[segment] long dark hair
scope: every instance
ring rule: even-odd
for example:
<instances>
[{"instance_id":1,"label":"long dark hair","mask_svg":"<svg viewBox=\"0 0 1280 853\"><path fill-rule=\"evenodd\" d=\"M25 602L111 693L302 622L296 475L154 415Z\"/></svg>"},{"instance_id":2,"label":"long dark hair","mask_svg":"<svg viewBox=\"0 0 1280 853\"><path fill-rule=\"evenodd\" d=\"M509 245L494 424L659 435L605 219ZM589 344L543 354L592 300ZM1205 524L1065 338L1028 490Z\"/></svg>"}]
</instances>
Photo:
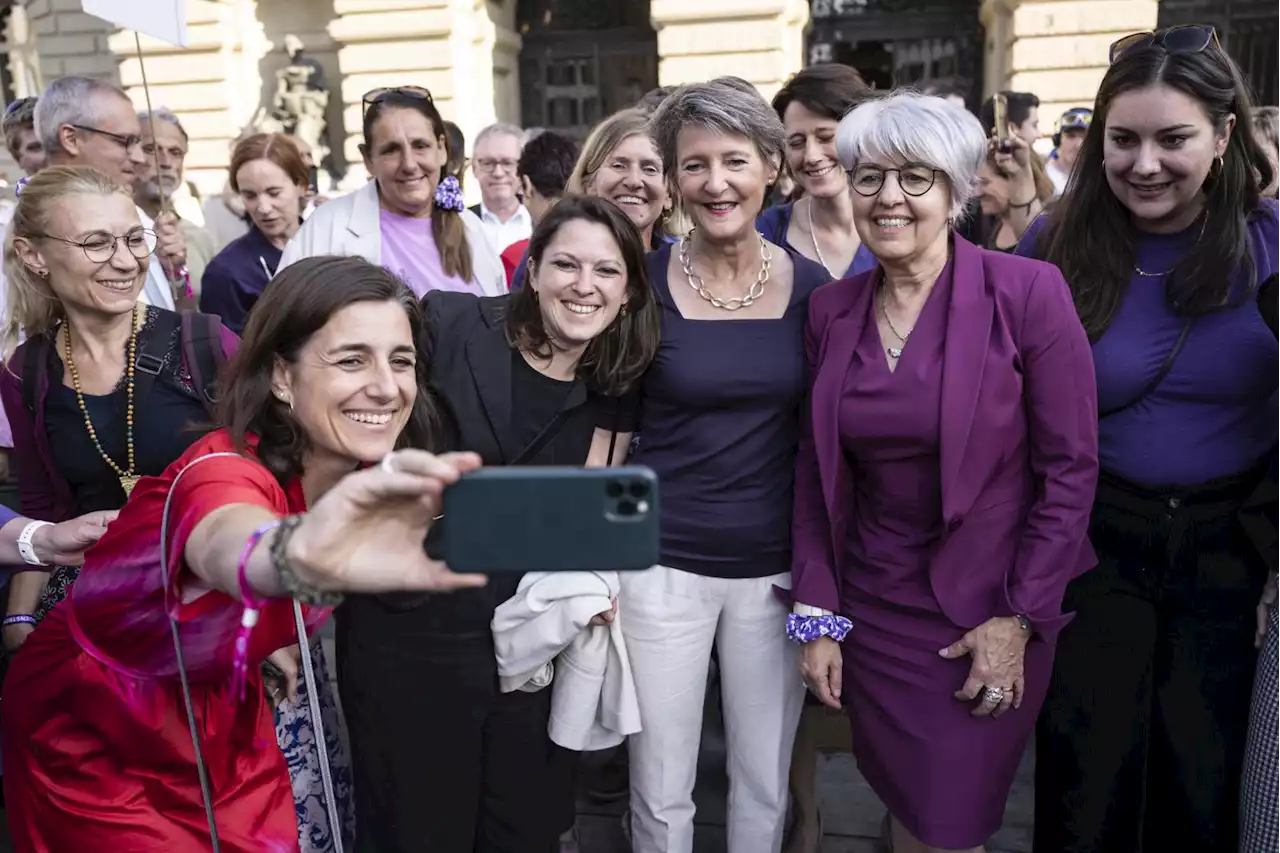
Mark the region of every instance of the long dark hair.
<instances>
[{"instance_id":1,"label":"long dark hair","mask_svg":"<svg viewBox=\"0 0 1280 853\"><path fill-rule=\"evenodd\" d=\"M1214 43L1202 51L1169 53L1159 47L1134 50L1121 56L1108 70L1099 88L1092 122L1074 169L1071 186L1054 211L1038 242L1036 255L1060 268L1071 288L1079 316L1091 341L1104 334L1128 287L1135 261L1134 231L1129 212L1109 188L1103 163L1108 111L1118 94L1156 84L1165 84L1197 100L1220 133L1233 113L1236 121L1219 170L1213 169L1205 183L1204 234L1166 280L1167 299L1176 314L1195 317L1228 304L1235 298L1248 299L1254 287L1245 221L1258 205L1260 188L1271 183L1272 167L1254 139L1249 95L1236 64ZM1249 286L1240 293L1233 293L1232 273L1242 272Z\"/></svg>"},{"instance_id":2,"label":"long dark hair","mask_svg":"<svg viewBox=\"0 0 1280 853\"><path fill-rule=\"evenodd\" d=\"M536 292L533 287L534 272L541 263L545 251L560 228L572 221L583 220L601 225L608 229L620 249L626 268L627 278L625 307L608 327L589 343L578 366L578 374L592 390L605 395L620 395L631 389L639 380L656 354L659 337L658 309L649 282L642 236L630 218L610 201L596 197L568 196L557 203L536 227L529 244L530 280L511 295L506 323L506 335L511 346L542 357L550 357L552 344L544 326Z\"/></svg>"},{"instance_id":3,"label":"long dark hair","mask_svg":"<svg viewBox=\"0 0 1280 853\"><path fill-rule=\"evenodd\" d=\"M473 277L474 271L465 226L459 211L448 210L437 206L432 212L431 221L432 232L444 273L469 282ZM364 151L373 156L373 130L378 120L386 111L399 109L417 111L427 119L438 142L448 157L453 158L445 123L430 97L417 97L392 90L384 93L378 100L366 105L362 125ZM448 162L441 166L438 178L442 179L450 174Z\"/></svg>"},{"instance_id":4,"label":"long dark hair","mask_svg":"<svg viewBox=\"0 0 1280 853\"><path fill-rule=\"evenodd\" d=\"M257 438L256 455L282 484L301 474L310 441L288 406L272 394L272 378L277 358L294 363L302 347L341 309L358 302L395 302L406 312L417 352L416 369L418 390L410 417L397 445L434 449L442 436L439 409L428 384L432 345L421 305L410 289L392 273L359 257L317 256L302 260L281 271L264 291L249 318L242 341L219 385L219 421L226 425L237 448L244 452Z\"/></svg>"}]
</instances>

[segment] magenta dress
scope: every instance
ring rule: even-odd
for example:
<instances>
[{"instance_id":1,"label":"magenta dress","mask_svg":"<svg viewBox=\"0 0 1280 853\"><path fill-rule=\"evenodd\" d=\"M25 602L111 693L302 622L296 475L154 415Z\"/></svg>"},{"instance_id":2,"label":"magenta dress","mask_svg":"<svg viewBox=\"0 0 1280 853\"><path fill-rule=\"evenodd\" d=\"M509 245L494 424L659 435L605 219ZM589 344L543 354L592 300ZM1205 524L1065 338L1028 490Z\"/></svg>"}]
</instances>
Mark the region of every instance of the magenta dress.
<instances>
[{"instance_id":1,"label":"magenta dress","mask_svg":"<svg viewBox=\"0 0 1280 853\"><path fill-rule=\"evenodd\" d=\"M1023 706L996 719L971 717L975 703L960 702L952 696L965 682L972 659L945 660L937 653L967 633L944 615L929 583L930 562L943 532L939 451L943 354L952 284L952 265L947 265L923 310L894 372L887 365L876 321L879 299L870 300L870 316L849 367L839 414L841 444L856 475L853 518L847 532L845 570L841 586L841 610L854 624L843 644L844 673L843 696L851 720L854 752L863 775L894 816L922 843L960 850L984 844L1001 826L1006 799L1047 689L1053 649L1033 638L1026 655L1028 692Z\"/></svg>"}]
</instances>

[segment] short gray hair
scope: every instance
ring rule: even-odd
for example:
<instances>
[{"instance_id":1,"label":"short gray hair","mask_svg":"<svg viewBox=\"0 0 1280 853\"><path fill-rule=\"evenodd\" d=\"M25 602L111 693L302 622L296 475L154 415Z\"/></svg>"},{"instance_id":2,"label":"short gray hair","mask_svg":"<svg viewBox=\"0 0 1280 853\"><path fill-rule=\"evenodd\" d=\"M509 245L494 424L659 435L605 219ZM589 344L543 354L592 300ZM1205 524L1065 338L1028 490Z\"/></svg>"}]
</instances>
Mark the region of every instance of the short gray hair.
<instances>
[{"instance_id":1,"label":"short gray hair","mask_svg":"<svg viewBox=\"0 0 1280 853\"><path fill-rule=\"evenodd\" d=\"M77 76L64 76L51 82L39 96L34 115L34 130L48 156L54 156L63 152L59 131L63 125L95 126L98 119L95 109L97 105L96 95L111 95L129 101L128 96L121 89L105 81Z\"/></svg>"},{"instance_id":2,"label":"short gray hair","mask_svg":"<svg viewBox=\"0 0 1280 853\"><path fill-rule=\"evenodd\" d=\"M496 123L486 127L479 132L472 144L473 152L485 139L495 136L503 135L513 137L522 148L525 141L525 133L521 128L509 123Z\"/></svg>"},{"instance_id":3,"label":"short gray hair","mask_svg":"<svg viewBox=\"0 0 1280 853\"><path fill-rule=\"evenodd\" d=\"M167 123L175 127L180 133L184 140L189 141L189 137L178 117L168 108L161 106L150 112L144 110L136 113L140 124L148 124L153 119L157 122L162 122Z\"/></svg>"},{"instance_id":4,"label":"short gray hair","mask_svg":"<svg viewBox=\"0 0 1280 853\"><path fill-rule=\"evenodd\" d=\"M987 155L987 140L979 120L964 108L944 99L911 91L894 91L885 96L864 101L841 120L836 131L836 145L841 165L848 171L855 169L860 162L878 159L900 163L919 163L941 171L947 176L951 189L953 218L961 215L973 194L979 169Z\"/></svg>"},{"instance_id":5,"label":"short gray hair","mask_svg":"<svg viewBox=\"0 0 1280 853\"><path fill-rule=\"evenodd\" d=\"M721 134L744 137L750 140L766 163L776 166L780 165L785 139L785 129L777 114L754 86L740 77L725 76L703 83L685 85L672 92L657 109L652 118L652 134L669 178L673 180L676 173L677 145L680 131L688 127L701 127Z\"/></svg>"}]
</instances>

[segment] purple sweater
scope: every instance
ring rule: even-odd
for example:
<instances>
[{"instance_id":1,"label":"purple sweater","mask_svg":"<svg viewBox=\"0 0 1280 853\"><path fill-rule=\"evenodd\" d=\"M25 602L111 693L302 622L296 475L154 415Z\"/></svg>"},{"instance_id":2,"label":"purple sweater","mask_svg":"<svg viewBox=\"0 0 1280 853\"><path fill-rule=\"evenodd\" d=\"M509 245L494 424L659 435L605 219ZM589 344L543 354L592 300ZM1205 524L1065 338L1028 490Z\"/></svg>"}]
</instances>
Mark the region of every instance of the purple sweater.
<instances>
[{"instance_id":1,"label":"purple sweater","mask_svg":"<svg viewBox=\"0 0 1280 853\"><path fill-rule=\"evenodd\" d=\"M1197 318L1167 377L1144 400L1099 422L1099 451L1103 469L1131 481L1152 486L1190 486L1248 470L1266 456L1277 444L1277 373L1280 366L1280 348L1260 314L1253 300ZM1137 396L1161 367L1186 322L1174 314L1165 300L1165 279L1134 275L1109 328L1093 346L1100 411L1122 405ZM1248 220L1248 234L1256 284L1277 271L1280 234L1276 200L1265 200ZM1199 231L1199 224L1179 234L1138 234L1137 265L1147 271L1167 270L1187 254ZM1036 240L1046 221L1043 216L1022 236L1017 253L1036 257Z\"/></svg>"}]
</instances>

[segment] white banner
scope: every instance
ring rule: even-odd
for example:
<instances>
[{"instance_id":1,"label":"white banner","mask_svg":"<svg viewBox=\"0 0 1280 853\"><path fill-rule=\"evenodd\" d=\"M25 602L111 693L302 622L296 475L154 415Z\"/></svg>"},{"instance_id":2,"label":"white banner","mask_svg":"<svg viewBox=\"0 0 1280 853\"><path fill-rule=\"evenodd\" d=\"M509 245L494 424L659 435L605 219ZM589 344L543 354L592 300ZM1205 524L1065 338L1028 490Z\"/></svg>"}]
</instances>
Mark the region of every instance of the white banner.
<instances>
[{"instance_id":1,"label":"white banner","mask_svg":"<svg viewBox=\"0 0 1280 853\"><path fill-rule=\"evenodd\" d=\"M185 47L189 44L186 10L186 0L81 0L83 11L118 26L151 36L176 46Z\"/></svg>"}]
</instances>

